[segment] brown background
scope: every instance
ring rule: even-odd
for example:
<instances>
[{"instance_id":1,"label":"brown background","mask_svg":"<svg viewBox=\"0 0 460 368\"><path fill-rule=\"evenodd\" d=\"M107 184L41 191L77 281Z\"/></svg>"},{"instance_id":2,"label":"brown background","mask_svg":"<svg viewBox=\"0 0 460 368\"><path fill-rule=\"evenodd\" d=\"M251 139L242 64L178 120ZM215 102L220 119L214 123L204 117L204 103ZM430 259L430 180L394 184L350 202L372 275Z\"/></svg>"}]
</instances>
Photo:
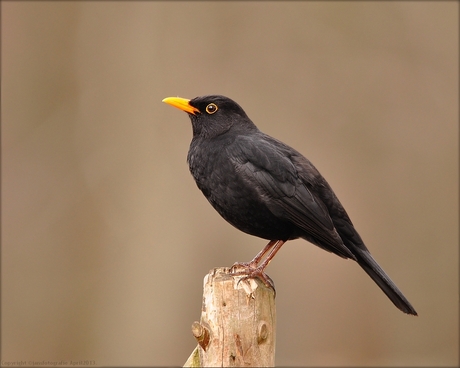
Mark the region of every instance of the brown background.
<instances>
[{"instance_id":1,"label":"brown background","mask_svg":"<svg viewBox=\"0 0 460 368\"><path fill-rule=\"evenodd\" d=\"M185 162L191 131L187 115L160 102L166 96L192 97L214 93L225 94L240 103L259 128L300 150L314 162L335 190L377 260L411 301L421 316L415 318L400 313L354 262L343 260L300 240L286 244L267 270L277 285L277 365L451 366L458 364L458 2L449 2L67 2L2 2L2 363L92 360L98 365L182 365L195 345L190 330L191 323L199 318L203 277L211 268L249 260L266 242L238 232L218 216L195 186Z\"/></svg>"}]
</instances>

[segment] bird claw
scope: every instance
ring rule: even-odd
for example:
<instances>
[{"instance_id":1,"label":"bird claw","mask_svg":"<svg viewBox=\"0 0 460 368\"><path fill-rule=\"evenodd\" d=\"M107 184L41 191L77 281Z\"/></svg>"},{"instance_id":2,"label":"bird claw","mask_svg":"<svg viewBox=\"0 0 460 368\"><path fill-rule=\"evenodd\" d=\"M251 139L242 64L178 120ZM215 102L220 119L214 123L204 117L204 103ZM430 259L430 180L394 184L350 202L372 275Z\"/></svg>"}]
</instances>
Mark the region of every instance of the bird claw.
<instances>
[{"instance_id":1,"label":"bird claw","mask_svg":"<svg viewBox=\"0 0 460 368\"><path fill-rule=\"evenodd\" d=\"M235 273L237 269L242 269L244 270L253 269L257 268L254 266L256 265L251 262L235 262L230 268L230 272L233 273ZM244 272L242 271L237 271L240 272Z\"/></svg>"},{"instance_id":2,"label":"bird claw","mask_svg":"<svg viewBox=\"0 0 460 368\"><path fill-rule=\"evenodd\" d=\"M276 296L276 292L273 280L265 273L262 267L254 267L254 265L250 263L240 263L236 262L238 263L233 264L230 269L230 273L236 276L245 275L238 282L238 283L242 281L246 280L250 278L257 278L263 282L265 286L272 289Z\"/></svg>"}]
</instances>

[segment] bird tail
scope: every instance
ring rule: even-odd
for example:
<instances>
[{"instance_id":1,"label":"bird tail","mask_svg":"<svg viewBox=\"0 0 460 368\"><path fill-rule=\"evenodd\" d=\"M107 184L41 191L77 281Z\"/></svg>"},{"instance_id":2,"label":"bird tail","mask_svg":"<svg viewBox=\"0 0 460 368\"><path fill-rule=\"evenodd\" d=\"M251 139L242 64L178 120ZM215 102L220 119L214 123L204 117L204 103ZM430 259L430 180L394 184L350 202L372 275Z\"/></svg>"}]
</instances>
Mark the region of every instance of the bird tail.
<instances>
[{"instance_id":1,"label":"bird tail","mask_svg":"<svg viewBox=\"0 0 460 368\"><path fill-rule=\"evenodd\" d=\"M377 284L393 303L398 308L405 313L412 315L417 315L416 311L398 288L378 264L367 250L355 248L353 253L355 254L358 263L364 270Z\"/></svg>"}]
</instances>

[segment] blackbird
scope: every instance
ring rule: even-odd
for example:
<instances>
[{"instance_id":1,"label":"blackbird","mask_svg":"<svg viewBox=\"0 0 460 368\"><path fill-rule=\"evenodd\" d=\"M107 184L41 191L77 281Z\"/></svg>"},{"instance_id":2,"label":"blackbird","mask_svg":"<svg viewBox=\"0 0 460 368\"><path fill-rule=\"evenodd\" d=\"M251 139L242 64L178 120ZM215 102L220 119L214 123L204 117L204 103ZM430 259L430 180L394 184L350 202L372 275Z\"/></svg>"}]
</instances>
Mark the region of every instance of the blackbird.
<instances>
[{"instance_id":1,"label":"blackbird","mask_svg":"<svg viewBox=\"0 0 460 368\"><path fill-rule=\"evenodd\" d=\"M260 131L238 104L229 98L219 95L207 95L190 100L177 97L167 97L162 101L184 111L189 115L192 125L193 135L187 158L190 170L199 189L222 217L239 230L252 235L269 240L267 246L248 263L237 263L232 268L233 272L261 278L266 284L274 285L263 270L286 241L298 238L302 238L343 258L355 260L400 310L408 314L417 315L416 311L371 255L340 202L327 182L310 161L293 148Z\"/></svg>"}]
</instances>

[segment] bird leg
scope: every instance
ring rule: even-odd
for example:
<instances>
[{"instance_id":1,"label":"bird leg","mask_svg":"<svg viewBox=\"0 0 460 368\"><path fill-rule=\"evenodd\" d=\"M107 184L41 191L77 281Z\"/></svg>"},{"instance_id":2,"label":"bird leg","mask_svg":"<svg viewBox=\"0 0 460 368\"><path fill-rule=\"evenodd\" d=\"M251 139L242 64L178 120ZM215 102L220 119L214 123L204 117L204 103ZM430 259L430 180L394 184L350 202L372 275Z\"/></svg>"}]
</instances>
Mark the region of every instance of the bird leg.
<instances>
[{"instance_id":1,"label":"bird leg","mask_svg":"<svg viewBox=\"0 0 460 368\"><path fill-rule=\"evenodd\" d=\"M259 278L267 287L271 287L274 291L275 290L273 281L271 280L269 276L265 274L264 270L281 247L285 242L281 240L272 240L255 256L253 260L247 263L235 263L229 270L235 275L244 275L246 276L239 281L249 278ZM263 262L259 264L264 255L269 252L269 254ZM237 271L235 270L243 268L242 270Z\"/></svg>"},{"instance_id":2,"label":"bird leg","mask_svg":"<svg viewBox=\"0 0 460 368\"><path fill-rule=\"evenodd\" d=\"M231 267L232 269L240 267L247 268L256 268L256 267L262 258L278 241L276 240L272 240L249 262L237 262Z\"/></svg>"},{"instance_id":3,"label":"bird leg","mask_svg":"<svg viewBox=\"0 0 460 368\"><path fill-rule=\"evenodd\" d=\"M266 258L257 268L261 270L262 272L265 269L276 254L284 243L286 242L282 240L278 240L276 241L271 241L269 244L273 242L274 242L274 245L270 252Z\"/></svg>"}]
</instances>

